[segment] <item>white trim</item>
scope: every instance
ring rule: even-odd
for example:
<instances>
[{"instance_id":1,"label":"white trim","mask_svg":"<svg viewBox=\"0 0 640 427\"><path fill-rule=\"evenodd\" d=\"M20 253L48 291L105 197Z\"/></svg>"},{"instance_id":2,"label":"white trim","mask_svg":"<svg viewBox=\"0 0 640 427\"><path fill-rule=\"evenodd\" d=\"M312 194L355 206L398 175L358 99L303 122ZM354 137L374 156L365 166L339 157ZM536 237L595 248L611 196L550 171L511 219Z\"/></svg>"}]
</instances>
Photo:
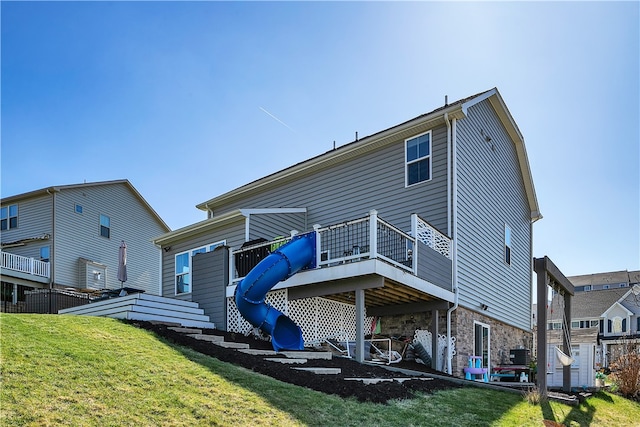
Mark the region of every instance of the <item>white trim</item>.
<instances>
[{"instance_id":1,"label":"white trim","mask_svg":"<svg viewBox=\"0 0 640 427\"><path fill-rule=\"evenodd\" d=\"M167 245L176 240L189 237L218 227L222 227L235 220L240 220L242 217L240 210L234 210L224 214L200 221L196 223L164 234L152 240L155 243L159 245Z\"/></svg>"},{"instance_id":2,"label":"white trim","mask_svg":"<svg viewBox=\"0 0 640 427\"><path fill-rule=\"evenodd\" d=\"M405 182L405 188L412 187L422 183L431 181L433 176L433 140L432 130L427 131L404 139L404 160ZM429 136L429 154L425 156L419 157L410 161L407 160L407 142L421 137L428 134ZM416 183L409 184L408 180L409 178L408 168L410 164L418 163L427 159L429 163L429 178L427 179L415 182Z\"/></svg>"},{"instance_id":3,"label":"white trim","mask_svg":"<svg viewBox=\"0 0 640 427\"><path fill-rule=\"evenodd\" d=\"M482 366L486 368L491 367L491 329L490 325L476 320L473 320L473 352L474 356L482 357L482 354L479 355L475 354L476 348L476 335L475 333L476 329L476 325L479 325L487 329L488 334L487 339L487 362L486 366Z\"/></svg>"},{"instance_id":4,"label":"white trim","mask_svg":"<svg viewBox=\"0 0 640 427\"><path fill-rule=\"evenodd\" d=\"M491 97L492 96L497 94L497 92L496 87L492 89L487 91L481 94L462 104L462 111L465 116L467 116L467 109Z\"/></svg>"},{"instance_id":5,"label":"white trim","mask_svg":"<svg viewBox=\"0 0 640 427\"><path fill-rule=\"evenodd\" d=\"M302 271L292 276L288 279L277 284L271 289L272 291L282 289L353 278L360 276L372 275L376 275L384 277L392 281L405 285L440 299L452 302L454 298L454 294L438 286L417 277L395 267L385 262L375 259L370 259L360 262L343 264L329 268L324 268ZM226 297L233 297L235 292L236 284L226 287Z\"/></svg>"},{"instance_id":6,"label":"white trim","mask_svg":"<svg viewBox=\"0 0 640 427\"><path fill-rule=\"evenodd\" d=\"M634 313L625 307L618 301L614 303L599 317L606 318L608 318L608 314L614 307L618 306L622 308L627 314L628 316L632 316L635 314Z\"/></svg>"},{"instance_id":7,"label":"white trim","mask_svg":"<svg viewBox=\"0 0 640 427\"><path fill-rule=\"evenodd\" d=\"M248 216L252 214L274 214L297 213L307 213L307 207L303 207L301 208L246 208L240 209L240 213L245 216Z\"/></svg>"}]
</instances>

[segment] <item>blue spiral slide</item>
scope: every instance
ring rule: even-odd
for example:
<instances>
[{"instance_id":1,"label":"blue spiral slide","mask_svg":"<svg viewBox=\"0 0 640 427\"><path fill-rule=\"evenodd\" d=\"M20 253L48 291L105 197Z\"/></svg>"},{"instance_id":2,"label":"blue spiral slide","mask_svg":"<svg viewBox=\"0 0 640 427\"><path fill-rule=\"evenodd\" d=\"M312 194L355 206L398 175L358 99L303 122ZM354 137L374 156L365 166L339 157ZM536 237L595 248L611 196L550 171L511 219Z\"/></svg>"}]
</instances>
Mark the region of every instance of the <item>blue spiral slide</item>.
<instances>
[{"instance_id":1,"label":"blue spiral slide","mask_svg":"<svg viewBox=\"0 0 640 427\"><path fill-rule=\"evenodd\" d=\"M315 266L315 231L311 233L295 236L291 241L275 250L256 265L237 286L235 293L235 300L239 311L244 318L263 332L271 336L272 345L275 351L286 350L301 350L305 347L300 327L284 314L265 302L266 293L279 282L287 279L303 269Z\"/></svg>"}]
</instances>

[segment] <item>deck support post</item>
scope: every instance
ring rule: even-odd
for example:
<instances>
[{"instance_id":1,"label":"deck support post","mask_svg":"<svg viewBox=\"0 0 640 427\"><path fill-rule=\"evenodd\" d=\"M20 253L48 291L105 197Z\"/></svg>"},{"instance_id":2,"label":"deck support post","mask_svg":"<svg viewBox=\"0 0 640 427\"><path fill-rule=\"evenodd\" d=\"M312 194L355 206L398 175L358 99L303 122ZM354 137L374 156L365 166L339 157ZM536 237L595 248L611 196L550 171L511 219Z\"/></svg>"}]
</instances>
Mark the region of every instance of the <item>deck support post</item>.
<instances>
[{"instance_id":1,"label":"deck support post","mask_svg":"<svg viewBox=\"0 0 640 427\"><path fill-rule=\"evenodd\" d=\"M356 320L356 344L355 355L356 361L360 362L360 363L364 362L364 348L365 350L364 341L364 331L365 309L365 293L364 289L360 288L355 290L355 298Z\"/></svg>"},{"instance_id":2,"label":"deck support post","mask_svg":"<svg viewBox=\"0 0 640 427\"><path fill-rule=\"evenodd\" d=\"M432 317L431 332L432 336L431 351L431 368L437 370L438 368L438 329L439 313L438 309L433 309L431 313L432 313Z\"/></svg>"}]
</instances>

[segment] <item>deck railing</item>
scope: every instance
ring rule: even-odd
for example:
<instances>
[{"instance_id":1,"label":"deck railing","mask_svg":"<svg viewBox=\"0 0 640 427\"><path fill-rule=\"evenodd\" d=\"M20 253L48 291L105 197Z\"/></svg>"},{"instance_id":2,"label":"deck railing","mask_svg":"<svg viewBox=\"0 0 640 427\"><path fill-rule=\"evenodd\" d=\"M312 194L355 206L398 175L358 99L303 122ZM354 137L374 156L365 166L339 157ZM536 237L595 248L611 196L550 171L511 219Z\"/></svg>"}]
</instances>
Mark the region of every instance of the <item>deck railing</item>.
<instances>
[{"instance_id":1,"label":"deck railing","mask_svg":"<svg viewBox=\"0 0 640 427\"><path fill-rule=\"evenodd\" d=\"M416 215L414 215L412 220L413 224L412 228L417 231L415 233L417 240L423 243L451 260L452 257L452 239L441 233L428 223Z\"/></svg>"},{"instance_id":2,"label":"deck railing","mask_svg":"<svg viewBox=\"0 0 640 427\"><path fill-rule=\"evenodd\" d=\"M316 237L316 268L322 268L371 259L381 259L399 268L416 274L415 245L418 240L449 258L451 257L451 240L416 215L412 215L412 233L407 233L378 217L377 211L372 210L368 216L325 227L313 226ZM231 251L230 262L231 284L238 282L256 265L270 253L291 239L291 236L271 241L266 241Z\"/></svg>"},{"instance_id":3,"label":"deck railing","mask_svg":"<svg viewBox=\"0 0 640 427\"><path fill-rule=\"evenodd\" d=\"M50 278L50 263L6 252L1 252L0 265L3 269L24 273L46 278Z\"/></svg>"}]
</instances>

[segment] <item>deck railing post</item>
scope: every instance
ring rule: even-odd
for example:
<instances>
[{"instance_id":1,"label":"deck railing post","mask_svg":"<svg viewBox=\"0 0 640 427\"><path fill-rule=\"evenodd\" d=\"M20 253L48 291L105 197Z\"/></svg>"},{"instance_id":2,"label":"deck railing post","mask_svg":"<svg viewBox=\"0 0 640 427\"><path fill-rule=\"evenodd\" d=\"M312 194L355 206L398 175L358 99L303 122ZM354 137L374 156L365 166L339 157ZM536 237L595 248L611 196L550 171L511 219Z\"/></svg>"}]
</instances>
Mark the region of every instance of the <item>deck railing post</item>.
<instances>
[{"instance_id":1,"label":"deck railing post","mask_svg":"<svg viewBox=\"0 0 640 427\"><path fill-rule=\"evenodd\" d=\"M321 259L321 249L322 245L321 238L321 234L318 230L322 227L318 224L314 224L313 227L316 237L316 241L315 239L316 245L315 249L316 253L316 268L320 268L322 266L320 265Z\"/></svg>"},{"instance_id":2,"label":"deck railing post","mask_svg":"<svg viewBox=\"0 0 640 427\"><path fill-rule=\"evenodd\" d=\"M418 215L414 213L411 216L411 234L414 240L412 250L412 262L413 272L417 277L418 273L418 245Z\"/></svg>"},{"instance_id":3,"label":"deck railing post","mask_svg":"<svg viewBox=\"0 0 640 427\"><path fill-rule=\"evenodd\" d=\"M228 250L229 256L229 262L228 260L229 265L228 284L226 285L230 286L233 284L235 268L235 258L233 253L233 249L230 247L226 250Z\"/></svg>"},{"instance_id":4,"label":"deck railing post","mask_svg":"<svg viewBox=\"0 0 640 427\"><path fill-rule=\"evenodd\" d=\"M377 258L377 231L378 215L377 217L378 212L374 209L369 212L370 238L370 258L373 259Z\"/></svg>"}]
</instances>

